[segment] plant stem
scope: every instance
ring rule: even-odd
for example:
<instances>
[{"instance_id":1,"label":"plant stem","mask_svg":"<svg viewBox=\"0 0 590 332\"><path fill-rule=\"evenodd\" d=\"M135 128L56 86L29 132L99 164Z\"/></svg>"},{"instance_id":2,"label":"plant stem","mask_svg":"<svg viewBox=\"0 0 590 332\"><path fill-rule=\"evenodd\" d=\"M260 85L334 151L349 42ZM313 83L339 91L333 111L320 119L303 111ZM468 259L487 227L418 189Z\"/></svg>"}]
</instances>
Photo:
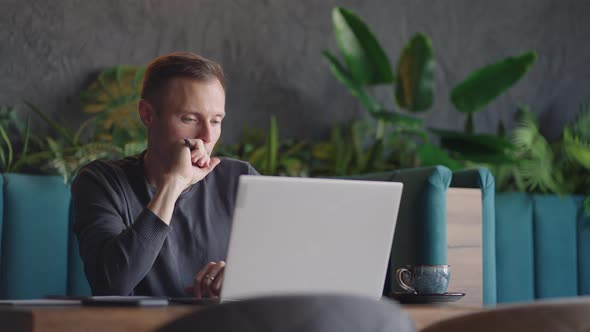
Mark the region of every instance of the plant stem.
<instances>
[{"instance_id":1,"label":"plant stem","mask_svg":"<svg viewBox=\"0 0 590 332\"><path fill-rule=\"evenodd\" d=\"M465 132L469 134L473 134L474 130L474 124L473 113L469 112L471 113L467 113L467 117L465 125Z\"/></svg>"},{"instance_id":2,"label":"plant stem","mask_svg":"<svg viewBox=\"0 0 590 332\"><path fill-rule=\"evenodd\" d=\"M384 136L385 130L385 124L384 120L379 119L377 123L376 136L375 135L376 140L382 140Z\"/></svg>"}]
</instances>

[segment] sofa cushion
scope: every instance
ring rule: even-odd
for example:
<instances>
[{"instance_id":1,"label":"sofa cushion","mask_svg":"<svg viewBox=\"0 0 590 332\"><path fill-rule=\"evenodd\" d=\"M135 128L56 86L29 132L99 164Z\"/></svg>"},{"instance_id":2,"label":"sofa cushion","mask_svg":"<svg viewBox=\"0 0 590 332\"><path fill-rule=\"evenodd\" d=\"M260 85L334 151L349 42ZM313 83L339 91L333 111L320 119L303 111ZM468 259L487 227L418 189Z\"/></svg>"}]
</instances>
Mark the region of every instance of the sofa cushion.
<instances>
[{"instance_id":1,"label":"sofa cushion","mask_svg":"<svg viewBox=\"0 0 590 332\"><path fill-rule=\"evenodd\" d=\"M348 178L363 180L400 182L404 184L403 194L401 199L392 247L388 271L385 284L384 294L388 295L391 291L398 292L403 291L391 276L398 268L407 264L446 264L446 192L449 186L452 175L451 171L443 166L406 169L380 173L365 174Z\"/></svg>"},{"instance_id":2,"label":"sofa cushion","mask_svg":"<svg viewBox=\"0 0 590 332\"><path fill-rule=\"evenodd\" d=\"M44 176L13 174L5 174L3 228L0 273L0 298L38 298L47 295L65 295L67 288L68 228L70 197L70 192L63 182L63 178L56 176Z\"/></svg>"},{"instance_id":3,"label":"sofa cushion","mask_svg":"<svg viewBox=\"0 0 590 332\"><path fill-rule=\"evenodd\" d=\"M533 217L533 202L529 195L522 193L504 193L496 196L496 262L497 302L529 301L535 298L534 269Z\"/></svg>"},{"instance_id":4,"label":"sofa cushion","mask_svg":"<svg viewBox=\"0 0 590 332\"><path fill-rule=\"evenodd\" d=\"M454 171L452 176L451 187L468 188L480 188L482 195L482 246L483 300L484 305L492 305L497 303L496 262L496 234L495 199L495 179L491 172L486 168L481 168L470 169L459 171Z\"/></svg>"},{"instance_id":5,"label":"sofa cushion","mask_svg":"<svg viewBox=\"0 0 590 332\"><path fill-rule=\"evenodd\" d=\"M533 195L533 206L535 262L535 298L544 298L574 296L578 295L577 264L577 232L576 228L577 208L572 196L560 197L556 195Z\"/></svg>"},{"instance_id":6,"label":"sofa cushion","mask_svg":"<svg viewBox=\"0 0 590 332\"><path fill-rule=\"evenodd\" d=\"M577 208L577 220L576 227L577 225L578 265L578 291L579 295L590 295L590 218L585 213L583 209L583 204L584 196L574 196Z\"/></svg>"}]
</instances>

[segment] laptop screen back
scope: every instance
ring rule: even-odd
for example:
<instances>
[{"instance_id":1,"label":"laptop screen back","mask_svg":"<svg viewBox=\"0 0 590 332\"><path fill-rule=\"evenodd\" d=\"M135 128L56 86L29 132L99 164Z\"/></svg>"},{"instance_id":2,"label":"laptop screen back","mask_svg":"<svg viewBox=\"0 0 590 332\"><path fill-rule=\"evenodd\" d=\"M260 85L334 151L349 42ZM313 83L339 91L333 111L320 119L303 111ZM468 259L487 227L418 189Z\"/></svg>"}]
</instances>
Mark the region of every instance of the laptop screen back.
<instances>
[{"instance_id":1,"label":"laptop screen back","mask_svg":"<svg viewBox=\"0 0 590 332\"><path fill-rule=\"evenodd\" d=\"M330 293L359 295L380 298L382 292L402 191L402 183L346 180L273 177L262 176L242 176L240 180L231 234L226 268L221 296L222 300L234 300L265 295Z\"/></svg>"}]
</instances>

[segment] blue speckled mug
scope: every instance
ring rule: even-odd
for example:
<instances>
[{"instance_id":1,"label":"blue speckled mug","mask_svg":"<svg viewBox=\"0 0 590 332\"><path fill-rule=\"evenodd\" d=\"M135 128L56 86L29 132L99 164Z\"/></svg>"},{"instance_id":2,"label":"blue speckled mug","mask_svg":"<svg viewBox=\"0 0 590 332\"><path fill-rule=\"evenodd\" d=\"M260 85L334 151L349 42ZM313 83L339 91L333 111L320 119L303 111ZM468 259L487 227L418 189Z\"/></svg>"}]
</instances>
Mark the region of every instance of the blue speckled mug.
<instances>
[{"instance_id":1,"label":"blue speckled mug","mask_svg":"<svg viewBox=\"0 0 590 332\"><path fill-rule=\"evenodd\" d=\"M451 273L451 269L450 265L407 265L396 270L396 280L400 287L406 291L417 294L439 294L446 293Z\"/></svg>"}]
</instances>

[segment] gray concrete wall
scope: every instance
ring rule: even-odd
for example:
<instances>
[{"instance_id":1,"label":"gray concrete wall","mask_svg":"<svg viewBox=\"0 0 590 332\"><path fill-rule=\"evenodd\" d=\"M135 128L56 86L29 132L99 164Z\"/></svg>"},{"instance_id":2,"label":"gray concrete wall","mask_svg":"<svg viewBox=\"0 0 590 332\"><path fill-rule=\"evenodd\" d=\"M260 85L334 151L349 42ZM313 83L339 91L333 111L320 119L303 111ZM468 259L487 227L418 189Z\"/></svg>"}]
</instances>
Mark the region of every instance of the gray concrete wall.
<instances>
[{"instance_id":1,"label":"gray concrete wall","mask_svg":"<svg viewBox=\"0 0 590 332\"><path fill-rule=\"evenodd\" d=\"M222 62L229 79L227 118L223 138L234 141L243 125L265 127L270 114L276 114L284 136L323 137L331 125L348 120L363 112L352 97L332 77L320 54L322 49L336 50L332 32L330 12L333 6L340 5L353 9L369 22L393 62L397 62L399 52L410 36L417 32L425 32L432 38L437 60L437 94L434 109L424 116L429 124L448 128L462 128L463 117L453 109L448 97L450 88L461 80L473 69L508 55L515 55L526 50L536 50L540 56L530 75L476 117L476 130L493 131L499 118L509 123L516 104L528 104L541 116L544 132L554 137L559 133L564 123L574 117L580 103L590 96L590 42L590 0L400 0L378 1L346 0L342 1L236 0L147 0L61 1L0 0L0 105L16 104L25 97L55 116L68 118L75 126L85 117L78 109L78 93L99 69L118 64L144 65L154 57L175 50L193 51Z\"/></svg>"}]
</instances>

